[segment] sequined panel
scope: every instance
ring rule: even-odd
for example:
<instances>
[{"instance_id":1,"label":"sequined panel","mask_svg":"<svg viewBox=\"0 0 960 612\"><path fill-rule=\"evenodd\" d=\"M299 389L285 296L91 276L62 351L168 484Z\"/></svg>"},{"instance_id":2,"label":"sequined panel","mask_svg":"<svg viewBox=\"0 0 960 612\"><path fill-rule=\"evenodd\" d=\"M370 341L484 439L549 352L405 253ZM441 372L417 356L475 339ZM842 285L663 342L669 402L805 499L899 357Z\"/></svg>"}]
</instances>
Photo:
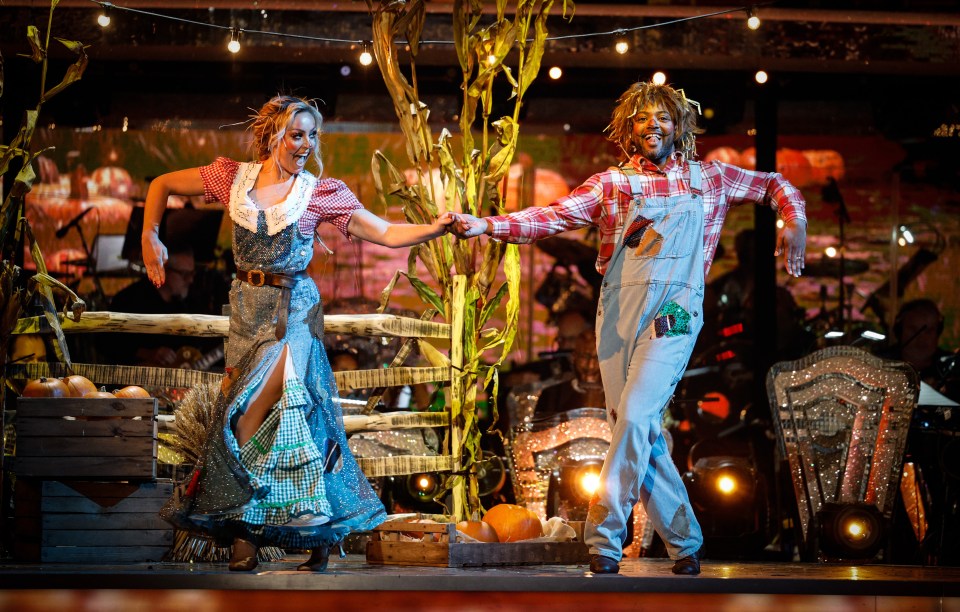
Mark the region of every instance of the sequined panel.
<instances>
[{"instance_id":1,"label":"sequined panel","mask_svg":"<svg viewBox=\"0 0 960 612\"><path fill-rule=\"evenodd\" d=\"M812 521L823 504L863 502L875 505L885 517L891 518L911 416L919 394L919 382L913 369L907 363L880 359L853 347L832 347L812 354L800 360L774 364L767 377L767 389L781 450L789 463L803 534L807 538Z\"/></svg>"}]
</instances>

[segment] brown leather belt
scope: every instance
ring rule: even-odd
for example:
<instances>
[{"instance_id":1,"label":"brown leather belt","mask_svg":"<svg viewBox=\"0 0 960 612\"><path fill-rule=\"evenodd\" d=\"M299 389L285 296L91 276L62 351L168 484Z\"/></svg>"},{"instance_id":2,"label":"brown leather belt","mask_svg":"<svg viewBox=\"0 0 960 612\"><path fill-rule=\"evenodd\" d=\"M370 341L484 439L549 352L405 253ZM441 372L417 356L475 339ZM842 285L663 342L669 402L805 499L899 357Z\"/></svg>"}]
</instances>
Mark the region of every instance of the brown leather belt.
<instances>
[{"instance_id":1,"label":"brown leather belt","mask_svg":"<svg viewBox=\"0 0 960 612\"><path fill-rule=\"evenodd\" d=\"M266 285L290 289L294 287L299 280L307 277L306 271L301 271L293 274L264 272L264 271L257 269L252 270L238 270L235 277L254 286L262 286Z\"/></svg>"},{"instance_id":2,"label":"brown leather belt","mask_svg":"<svg viewBox=\"0 0 960 612\"><path fill-rule=\"evenodd\" d=\"M266 285L281 288L281 298L278 311L277 323L275 333L277 340L281 340L285 336L290 300L290 291L300 280L308 277L306 271L301 271L291 274L265 272L256 268L255 270L237 270L236 278L241 281L246 282L254 286L259 287Z\"/></svg>"}]
</instances>

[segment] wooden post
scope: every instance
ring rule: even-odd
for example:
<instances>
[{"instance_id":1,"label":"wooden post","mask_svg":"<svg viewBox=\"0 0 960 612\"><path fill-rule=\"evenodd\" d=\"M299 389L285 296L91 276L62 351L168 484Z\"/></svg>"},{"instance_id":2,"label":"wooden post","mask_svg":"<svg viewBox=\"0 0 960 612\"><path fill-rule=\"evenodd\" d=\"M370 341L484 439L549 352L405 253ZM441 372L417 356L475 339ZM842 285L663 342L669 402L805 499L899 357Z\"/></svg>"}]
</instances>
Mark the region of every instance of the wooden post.
<instances>
[{"instance_id":1,"label":"wooden post","mask_svg":"<svg viewBox=\"0 0 960 612\"><path fill-rule=\"evenodd\" d=\"M451 382L449 403L450 407L451 437L450 452L453 458L453 469L456 473L462 469L460 448L463 436L462 425L464 421L462 417L463 403L465 399L463 360L464 310L462 306L465 300L466 276L456 275L453 279L453 289L450 325L451 325L450 346ZM454 507L453 515L459 519L466 518L466 509L462 506L465 495L465 483L461 481L453 490Z\"/></svg>"}]
</instances>

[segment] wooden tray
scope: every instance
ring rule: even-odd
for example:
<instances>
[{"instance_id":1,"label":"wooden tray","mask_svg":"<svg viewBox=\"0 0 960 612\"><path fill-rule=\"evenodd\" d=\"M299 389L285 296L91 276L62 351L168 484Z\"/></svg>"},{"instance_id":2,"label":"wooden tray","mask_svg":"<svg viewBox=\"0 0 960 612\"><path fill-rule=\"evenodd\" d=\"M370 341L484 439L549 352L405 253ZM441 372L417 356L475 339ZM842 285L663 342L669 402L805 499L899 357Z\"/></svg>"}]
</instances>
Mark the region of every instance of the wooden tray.
<instances>
[{"instance_id":1,"label":"wooden tray","mask_svg":"<svg viewBox=\"0 0 960 612\"><path fill-rule=\"evenodd\" d=\"M582 543L582 524L570 523L578 533L578 540L566 542L536 542L490 543L457 542L456 526L452 523L432 523L396 521L388 521L377 527L367 545L366 557L369 564L451 567L574 564L586 563L589 557L586 545ZM421 532L425 534L437 534L438 542L408 541L399 541L399 532Z\"/></svg>"}]
</instances>

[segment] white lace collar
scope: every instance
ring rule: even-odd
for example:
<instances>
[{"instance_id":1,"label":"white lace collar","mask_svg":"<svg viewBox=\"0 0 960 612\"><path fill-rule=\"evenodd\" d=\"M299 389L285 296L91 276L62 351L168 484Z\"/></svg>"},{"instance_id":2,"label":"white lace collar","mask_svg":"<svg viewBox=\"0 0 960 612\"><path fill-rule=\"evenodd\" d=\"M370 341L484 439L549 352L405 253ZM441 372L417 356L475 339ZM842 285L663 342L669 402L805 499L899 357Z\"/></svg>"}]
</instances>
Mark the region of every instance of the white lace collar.
<instances>
[{"instance_id":1,"label":"white lace collar","mask_svg":"<svg viewBox=\"0 0 960 612\"><path fill-rule=\"evenodd\" d=\"M273 236L288 226L298 221L307 208L312 193L318 179L306 171L302 171L296 177L293 185L285 200L263 211L264 212L268 235ZM258 215L260 211L249 197L249 192L253 189L257 177L263 165L259 163L240 163L231 189L229 210L230 216L234 223L252 232L257 232Z\"/></svg>"}]
</instances>

